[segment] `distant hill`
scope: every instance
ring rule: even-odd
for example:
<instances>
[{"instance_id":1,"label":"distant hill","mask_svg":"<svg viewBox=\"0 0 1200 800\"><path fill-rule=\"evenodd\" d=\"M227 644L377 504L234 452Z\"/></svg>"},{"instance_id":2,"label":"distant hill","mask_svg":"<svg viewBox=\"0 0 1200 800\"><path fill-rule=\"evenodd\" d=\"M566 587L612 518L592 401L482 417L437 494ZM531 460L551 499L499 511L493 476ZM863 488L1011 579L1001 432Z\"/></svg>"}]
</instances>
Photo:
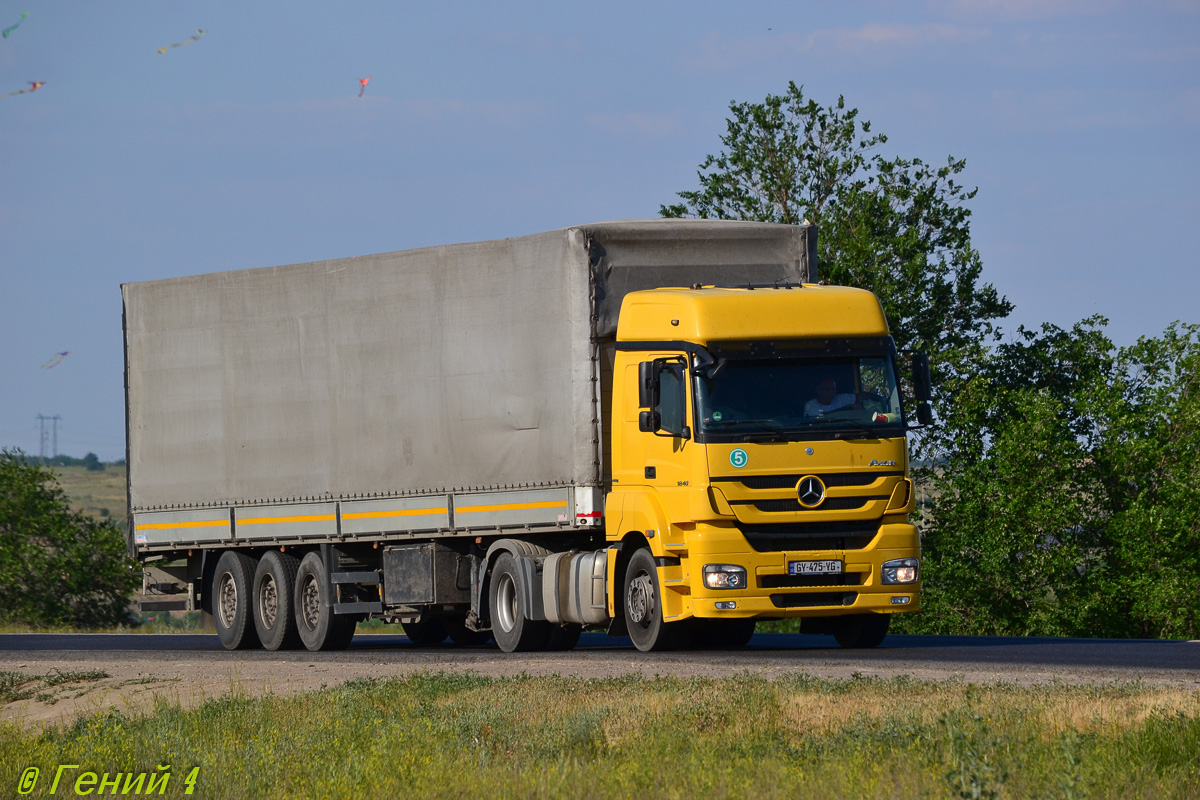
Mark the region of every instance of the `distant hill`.
<instances>
[{"instance_id":1,"label":"distant hill","mask_svg":"<svg viewBox=\"0 0 1200 800\"><path fill-rule=\"evenodd\" d=\"M79 511L99 519L111 519L119 525L124 525L128 515L127 504L126 467L123 462L103 464L103 469L85 466L83 459L71 459L77 465L61 466L47 464L57 476L60 484L69 499L72 510Z\"/></svg>"}]
</instances>

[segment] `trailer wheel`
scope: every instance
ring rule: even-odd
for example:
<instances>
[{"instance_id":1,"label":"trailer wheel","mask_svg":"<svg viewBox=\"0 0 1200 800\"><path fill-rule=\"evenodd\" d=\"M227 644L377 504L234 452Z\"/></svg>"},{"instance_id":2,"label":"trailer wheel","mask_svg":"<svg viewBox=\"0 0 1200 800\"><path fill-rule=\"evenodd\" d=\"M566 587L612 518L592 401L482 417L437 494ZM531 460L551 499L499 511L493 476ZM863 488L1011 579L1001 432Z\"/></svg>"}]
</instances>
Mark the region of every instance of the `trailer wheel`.
<instances>
[{"instance_id":1,"label":"trailer wheel","mask_svg":"<svg viewBox=\"0 0 1200 800\"><path fill-rule=\"evenodd\" d=\"M401 623L405 634L415 646L426 647L441 644L447 637L447 630L440 619L430 619L422 622Z\"/></svg>"},{"instance_id":2,"label":"trailer wheel","mask_svg":"<svg viewBox=\"0 0 1200 800\"><path fill-rule=\"evenodd\" d=\"M225 648L231 650L253 648L260 644L252 616L252 577L255 571L255 560L244 554L226 550L219 559L213 577L213 620L219 639Z\"/></svg>"},{"instance_id":3,"label":"trailer wheel","mask_svg":"<svg viewBox=\"0 0 1200 800\"><path fill-rule=\"evenodd\" d=\"M300 560L293 555L269 550L259 561L253 580L254 614L254 624L259 638L266 650L297 649L302 645L297 626L293 596Z\"/></svg>"},{"instance_id":4,"label":"trailer wheel","mask_svg":"<svg viewBox=\"0 0 1200 800\"><path fill-rule=\"evenodd\" d=\"M503 652L531 651L544 649L549 635L549 622L527 619L520 591L520 580L515 559L511 554L504 552L496 559L489 586L489 609L491 617L493 638Z\"/></svg>"},{"instance_id":5,"label":"trailer wheel","mask_svg":"<svg viewBox=\"0 0 1200 800\"><path fill-rule=\"evenodd\" d=\"M890 614L869 613L852 615L835 618L833 625L834 636L840 646L849 649L867 649L879 646L887 634L891 618Z\"/></svg>"},{"instance_id":6,"label":"trailer wheel","mask_svg":"<svg viewBox=\"0 0 1200 800\"><path fill-rule=\"evenodd\" d=\"M354 634L358 619L351 615L337 615L333 613L333 597L326 597L327 575L325 565L318 552L310 552L301 561L297 572L294 593L295 617L300 638L307 649L312 651L345 649Z\"/></svg>"},{"instance_id":7,"label":"trailer wheel","mask_svg":"<svg viewBox=\"0 0 1200 800\"><path fill-rule=\"evenodd\" d=\"M683 623L666 623L663 618L656 563L649 549L641 548L632 555L626 568L624 586L624 616L629 636L638 650L645 652L671 649L677 646L685 632Z\"/></svg>"}]
</instances>

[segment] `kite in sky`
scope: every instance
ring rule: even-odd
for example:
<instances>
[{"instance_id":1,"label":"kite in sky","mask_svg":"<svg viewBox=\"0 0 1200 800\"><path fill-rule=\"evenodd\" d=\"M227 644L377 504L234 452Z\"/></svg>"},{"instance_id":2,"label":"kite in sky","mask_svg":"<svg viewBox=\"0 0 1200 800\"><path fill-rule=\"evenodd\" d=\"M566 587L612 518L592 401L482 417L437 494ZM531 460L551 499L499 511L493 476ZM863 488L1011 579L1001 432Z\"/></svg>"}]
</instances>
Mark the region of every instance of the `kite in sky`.
<instances>
[{"instance_id":1,"label":"kite in sky","mask_svg":"<svg viewBox=\"0 0 1200 800\"><path fill-rule=\"evenodd\" d=\"M361 85L359 97L363 97L364 92L367 85L372 78L368 77L363 79L358 79Z\"/></svg>"},{"instance_id":2,"label":"kite in sky","mask_svg":"<svg viewBox=\"0 0 1200 800\"><path fill-rule=\"evenodd\" d=\"M42 366L43 369L52 369L64 360L68 356L70 355L70 351L62 351L55 354L52 358L45 362Z\"/></svg>"},{"instance_id":3,"label":"kite in sky","mask_svg":"<svg viewBox=\"0 0 1200 800\"><path fill-rule=\"evenodd\" d=\"M4 38L8 38L9 35L18 28L21 24L29 15L27 12L22 12L18 21L14 24L4 29L0 34Z\"/></svg>"},{"instance_id":4,"label":"kite in sky","mask_svg":"<svg viewBox=\"0 0 1200 800\"><path fill-rule=\"evenodd\" d=\"M30 93L42 88L45 84L45 82L34 82L30 82L30 88L0 95L0 98L4 98L26 93Z\"/></svg>"},{"instance_id":5,"label":"kite in sky","mask_svg":"<svg viewBox=\"0 0 1200 800\"><path fill-rule=\"evenodd\" d=\"M199 39L208 31L204 29L197 29L197 34L184 41L171 44L157 50L158 54L163 54L169 49L183 46Z\"/></svg>"}]
</instances>

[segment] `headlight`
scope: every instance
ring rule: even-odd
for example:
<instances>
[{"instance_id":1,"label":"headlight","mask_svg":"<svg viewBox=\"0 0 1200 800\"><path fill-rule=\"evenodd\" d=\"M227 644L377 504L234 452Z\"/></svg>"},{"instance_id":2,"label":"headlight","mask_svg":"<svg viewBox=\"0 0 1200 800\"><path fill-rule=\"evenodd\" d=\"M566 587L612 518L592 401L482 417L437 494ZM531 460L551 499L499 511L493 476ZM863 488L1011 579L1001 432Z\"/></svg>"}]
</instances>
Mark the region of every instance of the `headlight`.
<instances>
[{"instance_id":1,"label":"headlight","mask_svg":"<svg viewBox=\"0 0 1200 800\"><path fill-rule=\"evenodd\" d=\"M885 562L882 566L882 583L886 585L893 584L913 584L919 579L919 560L914 558L907 558Z\"/></svg>"},{"instance_id":2,"label":"headlight","mask_svg":"<svg viewBox=\"0 0 1200 800\"><path fill-rule=\"evenodd\" d=\"M747 574L745 568L737 565L719 564L710 564L704 566L704 584L711 589L745 589L747 585Z\"/></svg>"}]
</instances>

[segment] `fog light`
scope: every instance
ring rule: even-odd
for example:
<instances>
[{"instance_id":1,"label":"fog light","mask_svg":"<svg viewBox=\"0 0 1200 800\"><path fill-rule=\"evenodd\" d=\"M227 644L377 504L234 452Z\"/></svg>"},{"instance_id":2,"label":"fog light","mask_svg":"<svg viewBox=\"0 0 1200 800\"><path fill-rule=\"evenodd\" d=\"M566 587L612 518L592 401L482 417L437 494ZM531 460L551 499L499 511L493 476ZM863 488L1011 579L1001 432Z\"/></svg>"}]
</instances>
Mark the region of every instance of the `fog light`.
<instances>
[{"instance_id":1,"label":"fog light","mask_svg":"<svg viewBox=\"0 0 1200 800\"><path fill-rule=\"evenodd\" d=\"M910 603L911 598L907 596L895 596L891 598L891 603L894 605L904 605Z\"/></svg>"},{"instance_id":2,"label":"fog light","mask_svg":"<svg viewBox=\"0 0 1200 800\"><path fill-rule=\"evenodd\" d=\"M882 566L882 583L886 585L891 584L908 584L915 583L919 576L919 560L914 558L907 558L885 562Z\"/></svg>"},{"instance_id":3,"label":"fog light","mask_svg":"<svg viewBox=\"0 0 1200 800\"><path fill-rule=\"evenodd\" d=\"M745 589L747 585L747 574L745 568L737 565L719 564L710 564L704 566L704 584L711 589Z\"/></svg>"},{"instance_id":4,"label":"fog light","mask_svg":"<svg viewBox=\"0 0 1200 800\"><path fill-rule=\"evenodd\" d=\"M715 602L715 608L719 610L731 610L736 609L736 602L732 601L725 601L721 602Z\"/></svg>"}]
</instances>

